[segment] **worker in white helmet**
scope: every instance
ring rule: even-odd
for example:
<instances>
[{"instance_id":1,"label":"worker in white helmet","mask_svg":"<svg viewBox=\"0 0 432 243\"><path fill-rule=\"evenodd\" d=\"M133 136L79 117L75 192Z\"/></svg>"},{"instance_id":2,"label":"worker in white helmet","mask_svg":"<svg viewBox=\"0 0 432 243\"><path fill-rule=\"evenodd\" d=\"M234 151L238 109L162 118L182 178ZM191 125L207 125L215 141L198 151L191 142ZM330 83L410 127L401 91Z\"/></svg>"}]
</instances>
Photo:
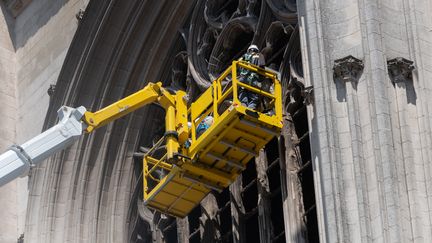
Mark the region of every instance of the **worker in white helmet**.
<instances>
[{"instance_id":1,"label":"worker in white helmet","mask_svg":"<svg viewBox=\"0 0 432 243\"><path fill-rule=\"evenodd\" d=\"M251 109L256 110L259 102L259 96L258 94L243 88L239 88L238 97L240 102L245 106ZM264 66L264 60L263 56L259 52L257 45L251 44L247 50L247 53L244 54L240 60L262 67ZM261 88L261 81L258 74L249 70L240 67L239 72L239 81L257 88Z\"/></svg>"},{"instance_id":2,"label":"worker in white helmet","mask_svg":"<svg viewBox=\"0 0 432 243\"><path fill-rule=\"evenodd\" d=\"M206 130L208 130L213 123L214 120L213 117L214 116L208 115L201 121L197 127L196 132L196 134L197 138L203 134Z\"/></svg>"}]
</instances>

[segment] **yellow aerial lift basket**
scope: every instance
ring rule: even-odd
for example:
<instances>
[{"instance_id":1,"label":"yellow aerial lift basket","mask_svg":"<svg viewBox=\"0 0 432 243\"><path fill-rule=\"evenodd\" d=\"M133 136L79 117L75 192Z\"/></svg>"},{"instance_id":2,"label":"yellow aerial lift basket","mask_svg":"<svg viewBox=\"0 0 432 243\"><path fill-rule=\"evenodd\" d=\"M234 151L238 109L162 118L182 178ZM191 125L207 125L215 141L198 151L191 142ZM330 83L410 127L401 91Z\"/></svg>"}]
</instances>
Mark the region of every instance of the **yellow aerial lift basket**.
<instances>
[{"instance_id":1,"label":"yellow aerial lift basket","mask_svg":"<svg viewBox=\"0 0 432 243\"><path fill-rule=\"evenodd\" d=\"M187 112L187 118L191 125L188 132L189 138L185 144L180 145L181 156L179 160L168 162L165 155L159 158L152 157L153 149L144 156L143 167L144 203L150 207L172 216L185 217L212 190L221 191L230 185L246 167L247 162L257 156L259 152L273 137L278 135L282 126L282 98L281 85L275 73L241 61L234 61L230 67L191 105ZM240 92L250 92L258 94L260 98L260 104L255 111L243 106L238 97ZM239 81L238 72L243 69L247 69L259 76L261 87L255 87ZM203 134L197 134L197 127L208 116L213 117L213 123Z\"/></svg>"}]
</instances>

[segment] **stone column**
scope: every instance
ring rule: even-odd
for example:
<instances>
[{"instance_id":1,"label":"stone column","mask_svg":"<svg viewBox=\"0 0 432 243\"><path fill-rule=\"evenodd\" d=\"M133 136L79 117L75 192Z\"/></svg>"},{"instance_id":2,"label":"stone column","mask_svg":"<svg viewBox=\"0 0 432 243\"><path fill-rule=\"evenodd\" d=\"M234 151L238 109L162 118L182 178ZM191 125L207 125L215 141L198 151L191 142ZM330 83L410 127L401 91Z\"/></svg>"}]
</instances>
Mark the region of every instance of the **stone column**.
<instances>
[{"instance_id":1,"label":"stone column","mask_svg":"<svg viewBox=\"0 0 432 243\"><path fill-rule=\"evenodd\" d=\"M291 117L288 112L284 118L284 123L279 140L280 166L281 170L281 184L285 229L285 234L286 242L291 243L300 243L307 242L307 237L306 226L303 216L305 212L304 207L300 180L298 176L298 172L301 167L300 162L301 160L299 151L294 142L299 140L295 132L295 128Z\"/></svg>"},{"instance_id":2,"label":"stone column","mask_svg":"<svg viewBox=\"0 0 432 243\"><path fill-rule=\"evenodd\" d=\"M245 208L244 207L241 195L242 187L242 174L230 185L230 187L231 215L232 222L233 242L236 243L241 243L245 242L245 237L246 231L244 221Z\"/></svg>"},{"instance_id":3,"label":"stone column","mask_svg":"<svg viewBox=\"0 0 432 243\"><path fill-rule=\"evenodd\" d=\"M267 171L268 165L266 153L263 149L259 151L259 155L256 159L257 182L258 194L258 200L257 204L258 210L258 219L260 238L260 243L271 243L273 235L273 227L271 219L271 201L270 195L269 180L267 176Z\"/></svg>"},{"instance_id":4,"label":"stone column","mask_svg":"<svg viewBox=\"0 0 432 243\"><path fill-rule=\"evenodd\" d=\"M376 1L372 0L324 1L306 0L298 3L303 63L305 74L305 84L314 86L314 104L308 111L313 163L315 173L318 220L320 229L320 242L429 242L432 238L431 184L432 180L430 162L432 141L430 104L431 100L431 85L428 81L432 76L428 68L432 62L424 53L430 53L432 33L425 30L432 28L432 21L423 13L431 11L432 6L427 1L391 0ZM351 64L357 63L354 58L342 59L350 55L363 60L362 75L357 78L349 72ZM412 62L416 63L416 71L412 72ZM406 60L394 57L403 56Z\"/></svg>"}]
</instances>

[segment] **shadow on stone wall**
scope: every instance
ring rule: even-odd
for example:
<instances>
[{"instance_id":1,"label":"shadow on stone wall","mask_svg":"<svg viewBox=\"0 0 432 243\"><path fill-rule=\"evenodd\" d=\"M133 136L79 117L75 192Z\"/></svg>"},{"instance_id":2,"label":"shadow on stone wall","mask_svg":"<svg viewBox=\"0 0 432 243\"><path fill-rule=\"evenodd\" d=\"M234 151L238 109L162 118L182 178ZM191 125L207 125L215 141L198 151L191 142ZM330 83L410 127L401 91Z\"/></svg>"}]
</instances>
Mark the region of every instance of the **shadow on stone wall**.
<instances>
[{"instance_id":1,"label":"shadow on stone wall","mask_svg":"<svg viewBox=\"0 0 432 243\"><path fill-rule=\"evenodd\" d=\"M12 40L15 50L19 49L26 45L27 41L39 31L41 27L47 24L52 17L56 15L69 0L40 0L36 1L32 1L27 5L20 6L24 9L18 11L20 12L16 18L12 14L18 10L14 9L10 9L14 6L9 6L4 3L4 1L1 1L0 4L1 9L5 17L10 36Z\"/></svg>"}]
</instances>

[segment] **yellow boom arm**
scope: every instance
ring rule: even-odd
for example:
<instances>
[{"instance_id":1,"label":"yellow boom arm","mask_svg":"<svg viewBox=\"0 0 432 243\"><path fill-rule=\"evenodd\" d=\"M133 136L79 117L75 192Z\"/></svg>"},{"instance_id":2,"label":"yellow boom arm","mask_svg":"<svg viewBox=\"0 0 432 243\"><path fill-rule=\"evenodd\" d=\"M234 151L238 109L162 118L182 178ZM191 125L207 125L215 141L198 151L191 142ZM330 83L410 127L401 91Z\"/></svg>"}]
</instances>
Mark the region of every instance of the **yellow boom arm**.
<instances>
[{"instance_id":1,"label":"yellow boom arm","mask_svg":"<svg viewBox=\"0 0 432 243\"><path fill-rule=\"evenodd\" d=\"M167 155L164 157L170 162L181 156L178 152L180 143L183 144L188 137L187 116L186 100L184 98L186 94L184 91L178 91L173 95L169 93L166 89L162 88L162 83L157 83L149 83L145 88L102 109L96 112L89 112L82 106L74 108L63 106L58 110L58 115L59 121L56 125L31 139L21 145L13 145L4 153L0 155L0 187L19 176L27 174L31 167L36 165L50 156L74 143L85 132L90 133L95 129L126 115L143 106L157 101L166 111L166 132L164 137L166 142Z\"/></svg>"},{"instance_id":2,"label":"yellow boom arm","mask_svg":"<svg viewBox=\"0 0 432 243\"><path fill-rule=\"evenodd\" d=\"M39 163L53 154L71 145L85 132L89 133L96 129L128 114L143 106L155 102L159 103L166 111L164 138L160 139L160 144L165 141L166 154L161 157L154 158L152 152L160 145L156 145L143 156L143 197L145 205L164 213L179 217L185 217L212 190L220 191L229 186L246 167L246 165L273 137L278 135L282 125L282 97L281 86L274 73L247 63L236 61L198 98L191 105L188 110L185 91L178 91L172 94L162 87L162 83L150 83L142 89L96 112L88 112L85 107L72 108L64 106L58 110L59 123L21 145L13 145L4 153L0 155L0 186L19 176L27 174L31 167ZM257 74L263 85L261 89L242 82L236 71L241 68ZM263 100L258 110L251 110L238 99L239 94L255 93ZM207 128L203 131L200 127L203 120L207 118L212 121ZM188 119L191 127L188 127Z\"/></svg>"},{"instance_id":3,"label":"yellow boom arm","mask_svg":"<svg viewBox=\"0 0 432 243\"><path fill-rule=\"evenodd\" d=\"M186 93L183 91L177 91L175 95L170 94L167 90L162 87L162 82L150 83L141 90L114 103L96 112L85 112L82 119L88 126L85 131L89 133L96 129L128 114L148 104L155 102L159 103L166 111L166 120L165 124L166 128L166 134L167 158L171 160L178 151L179 145L179 141L183 143L188 138L187 119L187 110L185 97Z\"/></svg>"}]
</instances>

